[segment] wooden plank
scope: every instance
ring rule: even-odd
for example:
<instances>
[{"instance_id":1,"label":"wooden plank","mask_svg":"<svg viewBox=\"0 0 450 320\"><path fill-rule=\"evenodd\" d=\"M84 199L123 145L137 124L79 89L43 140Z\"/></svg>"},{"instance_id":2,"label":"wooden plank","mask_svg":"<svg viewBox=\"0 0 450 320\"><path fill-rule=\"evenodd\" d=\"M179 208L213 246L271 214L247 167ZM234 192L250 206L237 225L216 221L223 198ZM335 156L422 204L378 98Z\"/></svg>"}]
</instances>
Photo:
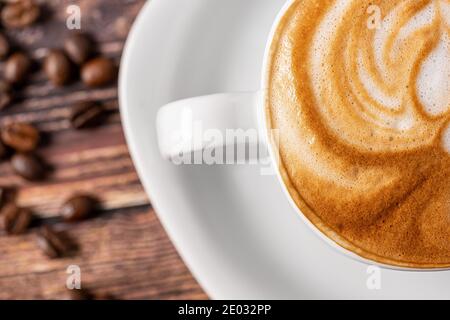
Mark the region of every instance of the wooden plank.
<instances>
[{"instance_id":1,"label":"wooden plank","mask_svg":"<svg viewBox=\"0 0 450 320\"><path fill-rule=\"evenodd\" d=\"M118 109L117 84L90 90L78 81L62 88L56 88L47 82L42 72L38 67L23 88L15 92L17 99L13 106L0 112L0 127L11 122L31 122L44 132L45 140L38 152L53 169L46 180L40 183L30 183L13 174L9 162L0 163L0 186L11 186L17 189L17 201L19 205L31 208L41 223L56 223L56 228L65 230L79 245L80 249L76 256L59 260L50 260L42 256L34 241L34 230L22 237L12 237L0 236L0 299L54 299L67 297L65 286L67 266L73 264L81 266L83 285L96 292L110 293L120 299L206 299L205 295L178 256L153 212L133 166L123 135ZM73 4L80 5L82 16L82 30L93 35L98 42L98 51L119 63L124 43L130 27L145 0L38 0L44 7L44 17L40 24L24 30L7 30L7 34L17 47L30 52L39 67L48 49L62 47L63 39L71 32L65 27L66 7ZM70 226L59 222L58 210L67 197L77 192L86 192L96 195L101 201L103 210L97 218ZM110 111L104 126L94 130L76 131L71 129L68 119L73 105L85 101L97 101ZM0 75L5 66L0 62Z\"/></svg>"},{"instance_id":2,"label":"wooden plank","mask_svg":"<svg viewBox=\"0 0 450 320\"><path fill-rule=\"evenodd\" d=\"M179 258L172 245L166 236L153 212L144 206L125 211L115 212L76 225L56 224L55 229L63 231L78 244L80 249L76 256L62 259L50 260L42 254L35 244L33 231L26 236L2 238L0 242L0 299L64 299L69 295L66 288L67 266L78 265L81 269L82 286L98 293L108 293L122 299L205 299L206 297Z\"/></svg>"},{"instance_id":3,"label":"wooden plank","mask_svg":"<svg viewBox=\"0 0 450 320\"><path fill-rule=\"evenodd\" d=\"M7 186L15 186L18 190L18 203L23 206L32 207L36 214L42 217L49 217L57 215L58 209L63 201L73 193L90 193L97 196L101 201L104 209L109 210L143 205L148 203L148 199L140 183L127 149L120 126L107 126L98 131L90 132L83 132L67 131L56 136L49 146L40 150L46 162L53 168L46 181L35 183L28 182L14 174L8 161L0 164L0 185ZM92 139L92 134L95 134L95 139Z\"/></svg>"}]
</instances>

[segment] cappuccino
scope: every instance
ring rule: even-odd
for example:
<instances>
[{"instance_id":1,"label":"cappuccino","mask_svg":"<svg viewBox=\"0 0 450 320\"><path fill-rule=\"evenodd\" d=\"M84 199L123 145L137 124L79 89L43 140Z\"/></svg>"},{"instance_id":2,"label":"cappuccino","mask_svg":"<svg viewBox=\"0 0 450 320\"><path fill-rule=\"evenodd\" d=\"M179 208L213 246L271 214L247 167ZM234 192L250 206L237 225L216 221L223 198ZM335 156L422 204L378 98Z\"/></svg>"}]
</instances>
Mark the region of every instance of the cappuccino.
<instances>
[{"instance_id":1,"label":"cappuccino","mask_svg":"<svg viewBox=\"0 0 450 320\"><path fill-rule=\"evenodd\" d=\"M385 264L415 268L450 268L450 0L299 0L293 2L278 26L269 53L266 105L268 128L278 130L279 166L285 185L299 208L318 229L341 246L363 257Z\"/></svg>"}]
</instances>

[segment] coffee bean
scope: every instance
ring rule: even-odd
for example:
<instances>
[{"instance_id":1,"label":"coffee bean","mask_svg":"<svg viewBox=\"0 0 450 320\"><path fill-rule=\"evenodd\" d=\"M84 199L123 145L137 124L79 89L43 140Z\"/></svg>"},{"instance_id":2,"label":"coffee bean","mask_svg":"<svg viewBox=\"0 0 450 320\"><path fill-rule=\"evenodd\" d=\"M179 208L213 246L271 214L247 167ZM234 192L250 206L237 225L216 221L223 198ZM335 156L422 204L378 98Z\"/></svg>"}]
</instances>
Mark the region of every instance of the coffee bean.
<instances>
[{"instance_id":1,"label":"coffee bean","mask_svg":"<svg viewBox=\"0 0 450 320\"><path fill-rule=\"evenodd\" d=\"M2 187L0 187L0 208L4 206L6 204L7 200L7 189Z\"/></svg>"},{"instance_id":2,"label":"coffee bean","mask_svg":"<svg viewBox=\"0 0 450 320\"><path fill-rule=\"evenodd\" d=\"M59 50L51 50L45 59L44 64L44 70L47 76L52 83L56 86L61 86L69 82L72 76L72 66L70 61L63 51Z\"/></svg>"},{"instance_id":3,"label":"coffee bean","mask_svg":"<svg viewBox=\"0 0 450 320\"><path fill-rule=\"evenodd\" d=\"M60 211L61 216L65 221L72 222L81 220L86 218L90 215L95 211L96 203L95 199L87 195L76 195L67 200L62 207Z\"/></svg>"},{"instance_id":4,"label":"coffee bean","mask_svg":"<svg viewBox=\"0 0 450 320\"><path fill-rule=\"evenodd\" d=\"M89 37L81 33L77 33L70 36L65 40L64 44L64 48L67 54L72 61L77 64L81 65L89 59L93 52L93 43Z\"/></svg>"},{"instance_id":5,"label":"coffee bean","mask_svg":"<svg viewBox=\"0 0 450 320\"><path fill-rule=\"evenodd\" d=\"M5 81L1 80L0 81L0 110L2 110L6 108L11 104L13 99L13 95L11 87L9 83Z\"/></svg>"},{"instance_id":6,"label":"coffee bean","mask_svg":"<svg viewBox=\"0 0 450 320\"><path fill-rule=\"evenodd\" d=\"M95 294L93 297L94 300L116 300L115 296L111 294L107 293L97 293L99 294Z\"/></svg>"},{"instance_id":7,"label":"coffee bean","mask_svg":"<svg viewBox=\"0 0 450 320\"><path fill-rule=\"evenodd\" d=\"M31 69L32 63L30 58L25 54L21 52L17 52L12 55L8 59L5 64L4 75L5 79L10 83L15 84L22 83L26 78Z\"/></svg>"},{"instance_id":8,"label":"coffee bean","mask_svg":"<svg viewBox=\"0 0 450 320\"><path fill-rule=\"evenodd\" d=\"M46 166L39 157L33 154L29 153L16 153L11 159L12 167L15 173L26 179L31 181L35 181L40 180L44 178L46 173Z\"/></svg>"},{"instance_id":9,"label":"coffee bean","mask_svg":"<svg viewBox=\"0 0 450 320\"><path fill-rule=\"evenodd\" d=\"M41 13L40 7L32 0L21 0L15 2L6 4L1 13L1 17L3 26L7 28L22 28L27 27L31 25L37 21Z\"/></svg>"},{"instance_id":10,"label":"coffee bean","mask_svg":"<svg viewBox=\"0 0 450 320\"><path fill-rule=\"evenodd\" d=\"M10 52L10 45L8 40L4 34L2 33L0 33L0 60L5 60Z\"/></svg>"},{"instance_id":11,"label":"coffee bean","mask_svg":"<svg viewBox=\"0 0 450 320\"><path fill-rule=\"evenodd\" d=\"M4 159L9 155L9 151L7 146L0 140L0 159Z\"/></svg>"},{"instance_id":12,"label":"coffee bean","mask_svg":"<svg viewBox=\"0 0 450 320\"><path fill-rule=\"evenodd\" d=\"M89 102L85 102L74 106L72 110L70 118L70 122L73 128L77 129L81 129L93 127L100 124L104 118L106 113L104 109L101 105L95 103Z\"/></svg>"},{"instance_id":13,"label":"coffee bean","mask_svg":"<svg viewBox=\"0 0 450 320\"><path fill-rule=\"evenodd\" d=\"M92 300L93 297L91 293L84 289L75 289L73 290L69 290L69 300Z\"/></svg>"},{"instance_id":14,"label":"coffee bean","mask_svg":"<svg viewBox=\"0 0 450 320\"><path fill-rule=\"evenodd\" d=\"M81 76L82 80L87 86L92 87L97 87L105 85L111 83L115 79L117 71L116 67L112 60L104 57L99 57L89 61L83 65L81 72Z\"/></svg>"},{"instance_id":15,"label":"coffee bean","mask_svg":"<svg viewBox=\"0 0 450 320\"><path fill-rule=\"evenodd\" d=\"M29 124L23 123L12 123L4 128L1 133L1 137L4 143L14 149L20 152L26 152L33 151L38 146L40 139L40 134L38 130L33 126Z\"/></svg>"},{"instance_id":16,"label":"coffee bean","mask_svg":"<svg viewBox=\"0 0 450 320\"><path fill-rule=\"evenodd\" d=\"M30 210L17 207L14 203L9 203L3 207L0 213L0 226L6 233L14 235L23 234L28 228L30 224L32 216Z\"/></svg>"},{"instance_id":17,"label":"coffee bean","mask_svg":"<svg viewBox=\"0 0 450 320\"><path fill-rule=\"evenodd\" d=\"M113 295L106 293L94 293L89 290L85 288L81 289L79 289L69 290L68 297L69 300L115 300L115 298Z\"/></svg>"},{"instance_id":18,"label":"coffee bean","mask_svg":"<svg viewBox=\"0 0 450 320\"><path fill-rule=\"evenodd\" d=\"M12 188L6 187L0 187L0 210L4 206L9 203L14 203L14 202L16 198L16 190Z\"/></svg>"},{"instance_id":19,"label":"coffee bean","mask_svg":"<svg viewBox=\"0 0 450 320\"><path fill-rule=\"evenodd\" d=\"M67 255L71 249L71 246L61 233L56 232L49 226L45 224L36 235L36 239L38 247L50 258L55 258L62 257Z\"/></svg>"}]
</instances>

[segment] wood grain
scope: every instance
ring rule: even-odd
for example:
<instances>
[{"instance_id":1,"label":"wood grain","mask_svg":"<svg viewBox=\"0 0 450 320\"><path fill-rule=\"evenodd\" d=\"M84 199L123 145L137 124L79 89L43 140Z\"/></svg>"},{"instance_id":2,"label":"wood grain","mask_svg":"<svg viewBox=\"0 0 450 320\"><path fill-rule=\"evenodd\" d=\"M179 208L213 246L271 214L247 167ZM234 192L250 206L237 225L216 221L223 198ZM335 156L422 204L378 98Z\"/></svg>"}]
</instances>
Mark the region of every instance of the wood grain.
<instances>
[{"instance_id":1,"label":"wood grain","mask_svg":"<svg viewBox=\"0 0 450 320\"><path fill-rule=\"evenodd\" d=\"M76 239L79 249L74 257L64 259L48 260L37 247L32 233L22 237L11 237L0 240L0 252L2 256L0 263L0 299L64 299L69 296L66 288L67 268L71 265L78 265L81 269L82 286L97 293L107 293L122 299L188 299L205 298L179 259L170 242L163 232L153 212L146 207L136 207L131 209L114 211L103 215L97 219L72 226L57 223L55 228L66 233L72 239Z\"/></svg>"},{"instance_id":2,"label":"wood grain","mask_svg":"<svg viewBox=\"0 0 450 320\"><path fill-rule=\"evenodd\" d=\"M10 122L23 121L35 124L45 134L45 142L38 151L53 169L48 179L41 183L29 183L14 174L8 162L0 163L0 186L16 187L18 204L31 208L41 224L53 224L56 228L65 232L80 247L75 256L58 260L48 260L37 248L34 239L35 228L29 234L19 237L0 236L0 299L59 299L67 297L66 280L66 270L69 265L79 265L82 272L82 285L95 292L112 294L119 299L206 299L205 295L182 262L168 239L157 218L140 183L129 154L123 134L119 116L116 85L90 90L77 81L64 88L56 88L49 84L40 70L40 64L48 49L61 47L65 36L72 32L65 27L67 5L77 4L82 12L82 30L94 36L98 43L98 52L113 58L118 64L129 28L145 0L49 0L40 2L44 9L44 16L38 25L20 31L5 31L17 49L29 51L36 62L36 70L24 87L16 90L17 101L14 105L0 113L0 127ZM89 192L101 199L102 213L94 219L74 225L62 224L58 217L58 210L66 198L76 192ZM76 131L71 129L67 119L73 104L83 101L96 101L104 105L110 114L104 126L94 130ZM4 66L0 62L0 75Z\"/></svg>"}]
</instances>

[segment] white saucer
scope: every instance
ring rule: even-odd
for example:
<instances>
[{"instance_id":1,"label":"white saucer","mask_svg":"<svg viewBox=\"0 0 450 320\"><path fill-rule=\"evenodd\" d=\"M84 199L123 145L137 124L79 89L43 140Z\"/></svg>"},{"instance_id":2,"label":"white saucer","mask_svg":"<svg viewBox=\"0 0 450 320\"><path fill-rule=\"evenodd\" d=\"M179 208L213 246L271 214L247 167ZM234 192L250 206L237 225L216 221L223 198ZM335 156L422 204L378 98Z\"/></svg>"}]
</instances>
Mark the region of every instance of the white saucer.
<instances>
[{"instance_id":1,"label":"white saucer","mask_svg":"<svg viewBox=\"0 0 450 320\"><path fill-rule=\"evenodd\" d=\"M155 116L158 108L168 102L182 98L220 92L257 90L260 82L260 71L266 39L273 20L285 0L150 0L142 11L129 37L122 63L120 82L120 104L128 142L141 179L163 224L183 259L210 297L218 299L244 299L275 298L302 299L331 298L390 299L394 298L413 299L450 299L450 272L409 272L381 270L381 290L369 290L367 286L367 266L339 254L312 233L290 207L275 177L260 175L259 168L248 166L175 166L160 157L156 143Z\"/></svg>"}]
</instances>

